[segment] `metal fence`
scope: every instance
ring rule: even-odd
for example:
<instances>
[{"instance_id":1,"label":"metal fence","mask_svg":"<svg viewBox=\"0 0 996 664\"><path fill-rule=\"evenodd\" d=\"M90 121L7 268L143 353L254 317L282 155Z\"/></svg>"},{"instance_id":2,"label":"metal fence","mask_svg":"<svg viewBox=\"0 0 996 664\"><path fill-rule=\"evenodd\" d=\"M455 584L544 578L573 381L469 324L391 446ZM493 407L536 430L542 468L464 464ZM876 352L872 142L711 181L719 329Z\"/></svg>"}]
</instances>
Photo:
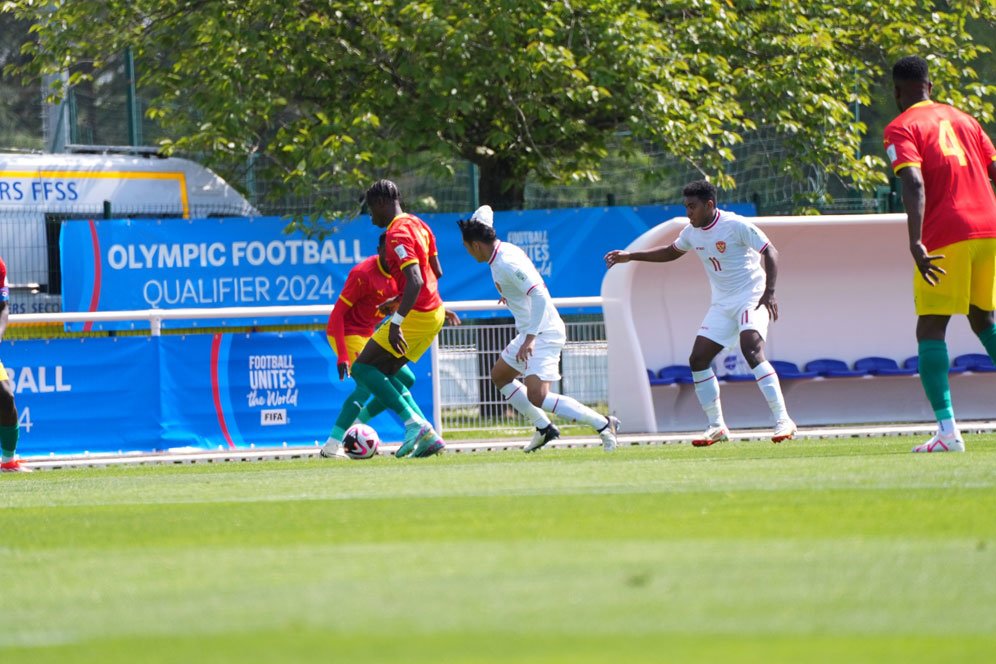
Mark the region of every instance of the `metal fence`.
<instances>
[{"instance_id":1,"label":"metal fence","mask_svg":"<svg viewBox=\"0 0 996 664\"><path fill-rule=\"evenodd\" d=\"M438 338L438 362L436 379L439 384L440 410L444 432L493 430L498 435L504 432L530 428L531 424L508 405L490 380L490 370L504 348L516 333L511 319L488 319L483 321L469 321L458 327L444 327ZM560 366L561 380L551 385L552 391L570 396L601 412L607 412L608 394L607 361L607 342L604 323L599 316L566 317L567 343L562 353Z\"/></svg>"}]
</instances>

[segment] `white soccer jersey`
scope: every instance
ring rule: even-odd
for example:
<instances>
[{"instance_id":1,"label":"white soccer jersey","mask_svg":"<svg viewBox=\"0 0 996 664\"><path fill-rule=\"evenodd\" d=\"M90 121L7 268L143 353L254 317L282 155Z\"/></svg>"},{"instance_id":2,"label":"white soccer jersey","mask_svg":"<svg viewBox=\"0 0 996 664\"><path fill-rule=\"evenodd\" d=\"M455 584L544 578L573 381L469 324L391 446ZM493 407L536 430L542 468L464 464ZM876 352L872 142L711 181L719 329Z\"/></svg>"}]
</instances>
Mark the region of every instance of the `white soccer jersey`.
<instances>
[{"instance_id":1,"label":"white soccer jersey","mask_svg":"<svg viewBox=\"0 0 996 664\"><path fill-rule=\"evenodd\" d=\"M742 217L730 212L717 210L715 219L705 227L697 228L689 225L681 231L673 246L683 252L694 250L703 263L710 282L713 303L730 303L759 298L764 291L766 278L759 255L769 244L769 240L762 231Z\"/></svg>"},{"instance_id":2,"label":"white soccer jersey","mask_svg":"<svg viewBox=\"0 0 996 664\"><path fill-rule=\"evenodd\" d=\"M532 301L530 295L534 289L545 288L545 284L529 257L518 247L507 242L497 241L494 251L489 261L494 282L499 293L504 297L515 320L516 329L519 334L527 334L532 314ZM565 334L565 326L556 309L552 304L548 304L536 334L548 333Z\"/></svg>"}]
</instances>

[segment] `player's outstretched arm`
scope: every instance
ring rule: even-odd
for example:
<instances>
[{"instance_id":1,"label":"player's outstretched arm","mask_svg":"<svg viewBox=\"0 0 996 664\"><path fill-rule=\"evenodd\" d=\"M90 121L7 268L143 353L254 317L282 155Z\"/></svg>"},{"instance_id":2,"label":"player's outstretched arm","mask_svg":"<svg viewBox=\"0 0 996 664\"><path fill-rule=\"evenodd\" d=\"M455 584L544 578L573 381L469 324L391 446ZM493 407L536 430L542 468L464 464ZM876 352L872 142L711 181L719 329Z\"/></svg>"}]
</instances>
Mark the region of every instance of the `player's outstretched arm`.
<instances>
[{"instance_id":1,"label":"player's outstretched arm","mask_svg":"<svg viewBox=\"0 0 996 664\"><path fill-rule=\"evenodd\" d=\"M633 261L656 262L667 262L672 261L684 255L684 252L677 249L672 244L647 250L630 252L619 250L614 250L607 253L604 258L607 268L611 268L614 265Z\"/></svg>"}]
</instances>

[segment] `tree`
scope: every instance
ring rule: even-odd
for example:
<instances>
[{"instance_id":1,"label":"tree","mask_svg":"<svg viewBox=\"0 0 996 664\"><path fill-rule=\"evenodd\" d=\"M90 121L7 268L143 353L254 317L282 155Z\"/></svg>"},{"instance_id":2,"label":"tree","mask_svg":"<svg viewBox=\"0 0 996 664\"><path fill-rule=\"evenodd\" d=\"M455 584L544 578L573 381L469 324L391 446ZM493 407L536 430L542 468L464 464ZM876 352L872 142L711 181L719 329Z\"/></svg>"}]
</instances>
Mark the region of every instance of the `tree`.
<instances>
[{"instance_id":1,"label":"tree","mask_svg":"<svg viewBox=\"0 0 996 664\"><path fill-rule=\"evenodd\" d=\"M724 187L734 186L727 173L733 147L758 126L774 127L790 150L780 167L800 175L815 167L866 190L884 181L884 162L878 155L857 155L865 126L854 118L853 103L869 104L870 93L894 58L915 51L930 58L946 98L983 119L993 119L992 86L977 83L971 64L989 49L973 42L965 20L991 24L996 18L994 3L965 2L956 7L918 0L875 3L864 0L704 0L654 1L450 0L80 0L58 3L14 0L4 6L34 23L38 45L25 47L33 58L23 71L52 72L86 59L97 68L108 55L132 46L142 68L142 86L159 91L149 112L175 137L166 148L204 152L224 175L243 166L251 155L266 177L281 179L283 193L306 194L331 185L354 189L396 172L416 154L444 167L460 157L480 167L480 197L498 209L520 208L527 176L547 181L593 180L610 144L634 154L645 144L660 145Z\"/></svg>"}]
</instances>

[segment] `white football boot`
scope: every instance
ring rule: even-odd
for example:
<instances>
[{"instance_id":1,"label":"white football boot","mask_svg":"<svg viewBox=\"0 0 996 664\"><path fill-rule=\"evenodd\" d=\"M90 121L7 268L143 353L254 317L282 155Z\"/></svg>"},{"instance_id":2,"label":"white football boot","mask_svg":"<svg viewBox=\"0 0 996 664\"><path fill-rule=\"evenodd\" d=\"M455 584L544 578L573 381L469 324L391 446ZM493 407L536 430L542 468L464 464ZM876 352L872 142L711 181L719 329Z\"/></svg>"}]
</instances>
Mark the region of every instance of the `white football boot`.
<instances>
[{"instance_id":1,"label":"white football boot","mask_svg":"<svg viewBox=\"0 0 996 664\"><path fill-rule=\"evenodd\" d=\"M615 452L617 445L617 439L616 435L621 425L619 419L614 416L611 415L607 416L608 423L598 432L602 442L604 452Z\"/></svg>"},{"instance_id":2,"label":"white football boot","mask_svg":"<svg viewBox=\"0 0 996 664\"><path fill-rule=\"evenodd\" d=\"M323 446L320 451L320 456L326 458L341 458L345 456L344 452L342 450L342 443L330 437L329 437Z\"/></svg>"},{"instance_id":3,"label":"white football boot","mask_svg":"<svg viewBox=\"0 0 996 664\"><path fill-rule=\"evenodd\" d=\"M775 424L774 430L771 439L773 443L779 443L785 440L792 439L797 430L797 425L788 417L778 420Z\"/></svg>"},{"instance_id":4,"label":"white football boot","mask_svg":"<svg viewBox=\"0 0 996 664\"><path fill-rule=\"evenodd\" d=\"M701 447L710 446L716 443L729 440L729 431L725 424L721 423L720 424L710 425L700 438L692 439L692 445L696 447Z\"/></svg>"},{"instance_id":5,"label":"white football boot","mask_svg":"<svg viewBox=\"0 0 996 664\"><path fill-rule=\"evenodd\" d=\"M963 440L958 436L943 436L938 433L932 436L928 441L920 445L916 446L912 449L913 453L965 452L965 445Z\"/></svg>"}]
</instances>

